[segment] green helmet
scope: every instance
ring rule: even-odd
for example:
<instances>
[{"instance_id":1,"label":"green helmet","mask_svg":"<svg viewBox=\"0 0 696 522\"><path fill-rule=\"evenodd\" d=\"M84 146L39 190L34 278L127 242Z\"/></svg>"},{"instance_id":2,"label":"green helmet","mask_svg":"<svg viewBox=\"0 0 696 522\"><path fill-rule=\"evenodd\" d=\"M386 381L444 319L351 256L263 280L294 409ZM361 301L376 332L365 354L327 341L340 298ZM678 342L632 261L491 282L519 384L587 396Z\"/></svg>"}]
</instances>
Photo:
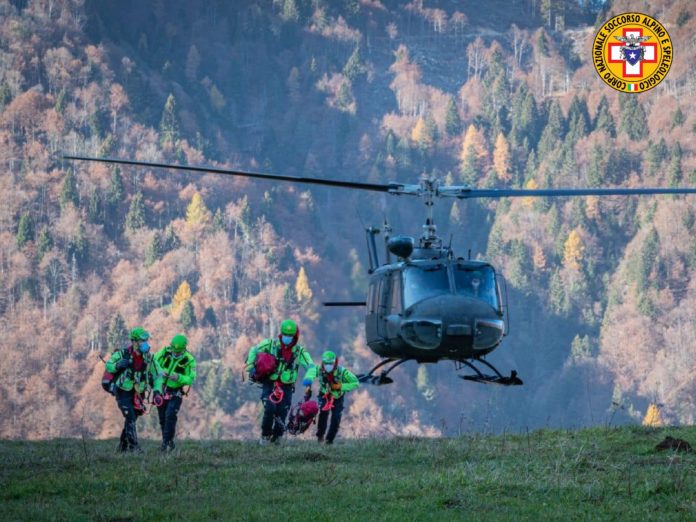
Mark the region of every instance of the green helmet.
<instances>
[{"instance_id":1,"label":"green helmet","mask_svg":"<svg viewBox=\"0 0 696 522\"><path fill-rule=\"evenodd\" d=\"M187 347L187 339L185 335L181 334L176 334L172 339L170 345L173 352L178 353L185 351Z\"/></svg>"},{"instance_id":2,"label":"green helmet","mask_svg":"<svg viewBox=\"0 0 696 522\"><path fill-rule=\"evenodd\" d=\"M150 338L150 334L142 327L136 327L130 331L129 338L132 341L146 341Z\"/></svg>"},{"instance_id":3,"label":"green helmet","mask_svg":"<svg viewBox=\"0 0 696 522\"><path fill-rule=\"evenodd\" d=\"M280 329L282 334L285 335L293 335L293 336L297 333L298 329L297 324L293 320L287 319L281 323Z\"/></svg>"},{"instance_id":4,"label":"green helmet","mask_svg":"<svg viewBox=\"0 0 696 522\"><path fill-rule=\"evenodd\" d=\"M336 362L337 358L336 354L332 351L325 351L322 355L322 363L325 364L332 364Z\"/></svg>"}]
</instances>

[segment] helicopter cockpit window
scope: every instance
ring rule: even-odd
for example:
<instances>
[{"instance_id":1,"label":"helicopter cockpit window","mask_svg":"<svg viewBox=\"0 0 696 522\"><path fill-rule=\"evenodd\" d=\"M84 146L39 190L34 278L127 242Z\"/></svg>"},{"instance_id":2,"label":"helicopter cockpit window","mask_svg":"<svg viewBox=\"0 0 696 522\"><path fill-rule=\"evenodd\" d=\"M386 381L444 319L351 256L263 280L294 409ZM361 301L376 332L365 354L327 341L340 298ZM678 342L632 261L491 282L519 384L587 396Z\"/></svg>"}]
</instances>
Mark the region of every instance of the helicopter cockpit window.
<instances>
[{"instance_id":1,"label":"helicopter cockpit window","mask_svg":"<svg viewBox=\"0 0 696 522\"><path fill-rule=\"evenodd\" d=\"M403 279L404 306L408 307L421 300L431 297L450 293L449 281L447 271L445 265L434 265L436 266L418 267L409 267L404 270Z\"/></svg>"},{"instance_id":2,"label":"helicopter cockpit window","mask_svg":"<svg viewBox=\"0 0 696 522\"><path fill-rule=\"evenodd\" d=\"M402 302L401 279L401 273L397 271L397 272L392 273L391 278L390 299L390 303L389 310L391 314L398 314L402 312Z\"/></svg>"},{"instance_id":3,"label":"helicopter cockpit window","mask_svg":"<svg viewBox=\"0 0 696 522\"><path fill-rule=\"evenodd\" d=\"M499 304L497 296L494 270L490 267L480 267L474 268L457 265L454 268L455 281L457 294L464 295L484 300L493 307L499 309Z\"/></svg>"}]
</instances>

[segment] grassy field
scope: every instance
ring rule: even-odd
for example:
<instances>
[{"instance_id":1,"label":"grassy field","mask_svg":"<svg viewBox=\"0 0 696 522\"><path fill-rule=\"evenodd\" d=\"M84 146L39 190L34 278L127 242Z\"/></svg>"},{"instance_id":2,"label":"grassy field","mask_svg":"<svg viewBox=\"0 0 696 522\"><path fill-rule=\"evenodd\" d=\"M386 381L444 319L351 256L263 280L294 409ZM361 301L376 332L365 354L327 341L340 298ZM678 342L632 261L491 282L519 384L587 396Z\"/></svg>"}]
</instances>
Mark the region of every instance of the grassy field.
<instances>
[{"instance_id":1,"label":"grassy field","mask_svg":"<svg viewBox=\"0 0 696 522\"><path fill-rule=\"evenodd\" d=\"M114 441L59 440L44 442L0 441L0 492L2 520L275 520L322 521L333 520L549 520L696 520L696 455L653 449L668 434L696 445L696 428L653 428L627 427L616 429L594 429L572 432L543 430L515 436L472 436L450 439L341 440L333 446L320 446L309 440L291 440L278 447L261 447L252 442L226 441L183 441L174 454L161 456L154 441L146 442L143 455L117 455Z\"/></svg>"}]
</instances>

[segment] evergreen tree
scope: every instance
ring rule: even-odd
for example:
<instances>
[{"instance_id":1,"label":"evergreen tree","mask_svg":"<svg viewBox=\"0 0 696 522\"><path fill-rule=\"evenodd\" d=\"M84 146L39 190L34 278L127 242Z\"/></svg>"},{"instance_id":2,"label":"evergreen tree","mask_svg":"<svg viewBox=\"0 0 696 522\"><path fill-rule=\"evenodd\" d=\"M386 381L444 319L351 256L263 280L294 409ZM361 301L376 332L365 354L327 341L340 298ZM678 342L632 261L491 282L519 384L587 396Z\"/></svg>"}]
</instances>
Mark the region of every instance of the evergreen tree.
<instances>
[{"instance_id":1,"label":"evergreen tree","mask_svg":"<svg viewBox=\"0 0 696 522\"><path fill-rule=\"evenodd\" d=\"M90 193L87 211L87 217L90 222L95 223L99 223L101 215L101 197L96 187Z\"/></svg>"},{"instance_id":2,"label":"evergreen tree","mask_svg":"<svg viewBox=\"0 0 696 522\"><path fill-rule=\"evenodd\" d=\"M179 124L178 113L175 98L173 94L170 94L165 103L159 127L160 133L160 142L163 146L166 144L174 145L179 139Z\"/></svg>"},{"instance_id":3,"label":"evergreen tree","mask_svg":"<svg viewBox=\"0 0 696 522\"><path fill-rule=\"evenodd\" d=\"M538 153L539 157L545 157L553 152L558 146L565 136L565 120L560 106L557 100L553 100L548 107L548 116L546 125L541 135L538 146Z\"/></svg>"},{"instance_id":4,"label":"evergreen tree","mask_svg":"<svg viewBox=\"0 0 696 522\"><path fill-rule=\"evenodd\" d=\"M12 99L11 88L10 90L9 84L4 80L0 85L0 110L4 109L5 106L9 104Z\"/></svg>"},{"instance_id":5,"label":"evergreen tree","mask_svg":"<svg viewBox=\"0 0 696 522\"><path fill-rule=\"evenodd\" d=\"M44 227L40 232L37 241L37 250L39 262L42 259L46 252L48 252L53 246L53 240L48 227Z\"/></svg>"},{"instance_id":6,"label":"evergreen tree","mask_svg":"<svg viewBox=\"0 0 696 522\"><path fill-rule=\"evenodd\" d=\"M539 118L539 114L535 99L528 89L526 82L521 82L520 86L515 93L513 101L511 105L511 129L509 138L513 146L519 146L526 138L529 143L534 145L538 142L539 136L538 134L540 125Z\"/></svg>"},{"instance_id":7,"label":"evergreen tree","mask_svg":"<svg viewBox=\"0 0 696 522\"><path fill-rule=\"evenodd\" d=\"M642 105L638 100L638 97L632 94L624 93L626 94L619 94L620 120L620 130L626 134L630 139L638 141L646 138L647 118Z\"/></svg>"},{"instance_id":8,"label":"evergreen tree","mask_svg":"<svg viewBox=\"0 0 696 522\"><path fill-rule=\"evenodd\" d=\"M61 208L65 208L68 204L72 204L76 207L78 207L79 201L79 197L76 180L73 170L69 169L67 172L62 185L59 198Z\"/></svg>"},{"instance_id":9,"label":"evergreen tree","mask_svg":"<svg viewBox=\"0 0 696 522\"><path fill-rule=\"evenodd\" d=\"M146 250L144 262L144 266L148 267L155 263L160 258L162 251L161 237L159 232L156 230Z\"/></svg>"},{"instance_id":10,"label":"evergreen tree","mask_svg":"<svg viewBox=\"0 0 696 522\"><path fill-rule=\"evenodd\" d=\"M145 226L145 206L142 192L138 191L134 196L130 204L125 223L126 228L130 230L135 230Z\"/></svg>"},{"instance_id":11,"label":"evergreen tree","mask_svg":"<svg viewBox=\"0 0 696 522\"><path fill-rule=\"evenodd\" d=\"M107 191L107 200L108 204L115 207L122 201L125 191L123 180L121 175L120 168L116 167L113 171L109 181L109 185Z\"/></svg>"},{"instance_id":12,"label":"evergreen tree","mask_svg":"<svg viewBox=\"0 0 696 522\"><path fill-rule=\"evenodd\" d=\"M659 252L659 237L655 228L651 228L650 232L648 233L638 254L638 258L633 272L634 278L638 292L642 292L647 289L649 285L650 275L657 260Z\"/></svg>"},{"instance_id":13,"label":"evergreen tree","mask_svg":"<svg viewBox=\"0 0 696 522\"><path fill-rule=\"evenodd\" d=\"M34 241L34 225L33 220L31 216L28 212L24 212L21 216L19 220L17 232L16 237L17 244L19 248L23 247L28 241Z\"/></svg>"},{"instance_id":14,"label":"evergreen tree","mask_svg":"<svg viewBox=\"0 0 696 522\"><path fill-rule=\"evenodd\" d=\"M388 156L394 156L396 151L396 138L393 131L390 128L387 132L385 139L385 151Z\"/></svg>"},{"instance_id":15,"label":"evergreen tree","mask_svg":"<svg viewBox=\"0 0 696 522\"><path fill-rule=\"evenodd\" d=\"M446 110L446 117L445 128L447 135L451 136L455 136L459 134L462 130L462 126L461 119L454 99L451 95L448 99Z\"/></svg>"},{"instance_id":16,"label":"evergreen tree","mask_svg":"<svg viewBox=\"0 0 696 522\"><path fill-rule=\"evenodd\" d=\"M297 6L296 0L284 0L283 7L282 19L286 22L297 22L299 19L299 10Z\"/></svg>"},{"instance_id":17,"label":"evergreen tree","mask_svg":"<svg viewBox=\"0 0 696 522\"><path fill-rule=\"evenodd\" d=\"M185 303L182 309L180 317L180 322L183 328L187 331L192 328L196 326L197 322L194 309L193 303L189 300L185 302Z\"/></svg>"},{"instance_id":18,"label":"evergreen tree","mask_svg":"<svg viewBox=\"0 0 696 522\"><path fill-rule=\"evenodd\" d=\"M673 145L670 164L668 175L668 183L670 187L675 187L679 185L683 177L682 168L682 151L679 140Z\"/></svg>"},{"instance_id":19,"label":"evergreen tree","mask_svg":"<svg viewBox=\"0 0 696 522\"><path fill-rule=\"evenodd\" d=\"M176 234L171 224L166 227L161 243L161 256L168 252L174 250L180 246L181 242L180 238Z\"/></svg>"},{"instance_id":20,"label":"evergreen tree","mask_svg":"<svg viewBox=\"0 0 696 522\"><path fill-rule=\"evenodd\" d=\"M662 136L660 140L656 145L650 140L644 152L644 156L647 166L647 174L651 176L654 175L660 171L661 167L667 159L669 152L666 142Z\"/></svg>"},{"instance_id":21,"label":"evergreen tree","mask_svg":"<svg viewBox=\"0 0 696 522\"><path fill-rule=\"evenodd\" d=\"M343 74L351 83L354 82L357 77L364 72L364 67L363 65L359 46L356 47L346 63L343 69Z\"/></svg>"},{"instance_id":22,"label":"evergreen tree","mask_svg":"<svg viewBox=\"0 0 696 522\"><path fill-rule=\"evenodd\" d=\"M116 313L110 322L107 332L107 347L110 353L115 351L124 347L128 339L128 334L125 322L120 313Z\"/></svg>"},{"instance_id":23,"label":"evergreen tree","mask_svg":"<svg viewBox=\"0 0 696 522\"><path fill-rule=\"evenodd\" d=\"M88 261L89 247L85 226L82 220L79 220L76 227L73 235L67 245L67 257L70 261L74 257L82 266Z\"/></svg>"},{"instance_id":24,"label":"evergreen tree","mask_svg":"<svg viewBox=\"0 0 696 522\"><path fill-rule=\"evenodd\" d=\"M218 208L215 213L213 217L213 231L216 232L223 231L226 229L226 225L224 217L220 208Z\"/></svg>"},{"instance_id":25,"label":"evergreen tree","mask_svg":"<svg viewBox=\"0 0 696 522\"><path fill-rule=\"evenodd\" d=\"M602 96L598 105L594 126L595 130L603 130L611 137L616 137L616 129L614 119L609 109L609 104L606 96Z\"/></svg>"},{"instance_id":26,"label":"evergreen tree","mask_svg":"<svg viewBox=\"0 0 696 522\"><path fill-rule=\"evenodd\" d=\"M672 129L673 129L680 126L684 123L686 118L685 117L679 106L675 111L672 116Z\"/></svg>"},{"instance_id":27,"label":"evergreen tree","mask_svg":"<svg viewBox=\"0 0 696 522\"><path fill-rule=\"evenodd\" d=\"M590 121L586 100L578 98L576 94L572 99L568 114L568 124L570 139L574 145L580 138L586 136L589 131Z\"/></svg>"},{"instance_id":28,"label":"evergreen tree","mask_svg":"<svg viewBox=\"0 0 696 522\"><path fill-rule=\"evenodd\" d=\"M603 165L605 154L599 144L595 144L592 149L587 172L587 182L589 187L599 187L602 183L604 175L604 170Z\"/></svg>"},{"instance_id":29,"label":"evergreen tree","mask_svg":"<svg viewBox=\"0 0 696 522\"><path fill-rule=\"evenodd\" d=\"M555 314L563 316L567 315L570 310L570 301L566 292L565 285L558 269L553 272L549 282L549 304L551 309Z\"/></svg>"}]
</instances>

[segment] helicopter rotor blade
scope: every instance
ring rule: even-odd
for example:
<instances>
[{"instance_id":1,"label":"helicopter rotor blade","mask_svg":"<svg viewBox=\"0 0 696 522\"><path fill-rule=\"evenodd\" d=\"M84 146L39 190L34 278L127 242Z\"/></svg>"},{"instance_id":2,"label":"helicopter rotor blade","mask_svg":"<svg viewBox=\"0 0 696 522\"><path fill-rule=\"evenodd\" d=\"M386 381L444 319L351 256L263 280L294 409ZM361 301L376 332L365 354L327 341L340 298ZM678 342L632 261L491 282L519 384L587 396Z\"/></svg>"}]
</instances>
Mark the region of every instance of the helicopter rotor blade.
<instances>
[{"instance_id":1,"label":"helicopter rotor blade","mask_svg":"<svg viewBox=\"0 0 696 522\"><path fill-rule=\"evenodd\" d=\"M210 167L193 166L131 160L116 158L100 158L83 156L63 155L62 159L68 160L87 161L146 167L150 168L182 170L194 172L208 173L271 180L284 181L309 184L383 192L400 195L418 195L415 190L420 186L395 183L377 184L318 178L260 173Z\"/></svg>"},{"instance_id":2,"label":"helicopter rotor blade","mask_svg":"<svg viewBox=\"0 0 696 522\"><path fill-rule=\"evenodd\" d=\"M517 197L547 197L578 196L649 195L672 194L696 194L696 188L691 187L679 188L675 187L629 188L579 188L557 189L478 189L465 186L443 186L438 188L437 195L443 197L455 197L461 199L488 198Z\"/></svg>"}]
</instances>

